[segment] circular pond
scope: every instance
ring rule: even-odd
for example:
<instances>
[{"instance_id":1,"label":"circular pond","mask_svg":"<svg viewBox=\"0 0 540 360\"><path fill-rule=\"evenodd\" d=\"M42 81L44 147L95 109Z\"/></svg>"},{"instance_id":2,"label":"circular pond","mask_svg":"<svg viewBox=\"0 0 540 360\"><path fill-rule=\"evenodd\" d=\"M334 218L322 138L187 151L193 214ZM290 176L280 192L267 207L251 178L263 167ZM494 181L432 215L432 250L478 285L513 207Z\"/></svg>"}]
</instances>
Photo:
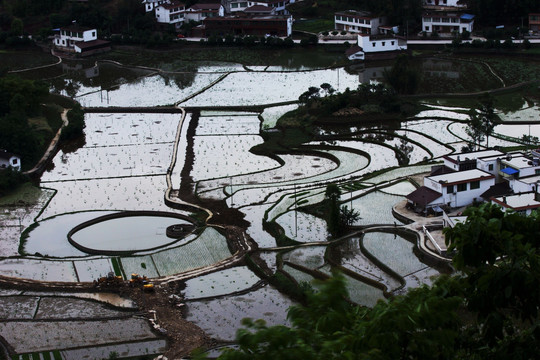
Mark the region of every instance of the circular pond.
<instances>
[{"instance_id":1,"label":"circular pond","mask_svg":"<svg viewBox=\"0 0 540 360\"><path fill-rule=\"evenodd\" d=\"M117 214L108 215L83 223L72 229L68 235L68 239L72 245L87 253L110 255L130 254L136 252L152 250L166 246L179 241L180 237L174 238L167 236L167 228L176 225L182 225L184 229L194 230L193 224L186 218L178 214L149 212L129 212ZM183 235L188 235L192 231L184 231Z\"/></svg>"}]
</instances>

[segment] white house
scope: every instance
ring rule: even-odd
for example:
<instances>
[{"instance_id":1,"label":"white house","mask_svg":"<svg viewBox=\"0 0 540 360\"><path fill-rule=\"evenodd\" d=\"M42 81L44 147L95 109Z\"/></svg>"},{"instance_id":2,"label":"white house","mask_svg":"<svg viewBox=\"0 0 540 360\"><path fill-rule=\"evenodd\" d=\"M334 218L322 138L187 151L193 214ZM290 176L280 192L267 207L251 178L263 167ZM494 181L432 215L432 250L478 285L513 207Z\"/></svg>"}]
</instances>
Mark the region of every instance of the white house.
<instances>
[{"instance_id":1,"label":"white house","mask_svg":"<svg viewBox=\"0 0 540 360\"><path fill-rule=\"evenodd\" d=\"M15 170L20 171L21 169L21 162L20 157L5 150L0 150L0 170L5 169L9 167Z\"/></svg>"},{"instance_id":2,"label":"white house","mask_svg":"<svg viewBox=\"0 0 540 360\"><path fill-rule=\"evenodd\" d=\"M175 2L166 3L159 5L155 8L155 16L158 23L167 24L173 24L177 29L181 26L185 19L185 6L183 3Z\"/></svg>"},{"instance_id":3,"label":"white house","mask_svg":"<svg viewBox=\"0 0 540 360\"><path fill-rule=\"evenodd\" d=\"M423 7L426 9L448 8L464 9L467 8L467 5L460 2L462 1L459 0L424 0L423 3Z\"/></svg>"},{"instance_id":4,"label":"white house","mask_svg":"<svg viewBox=\"0 0 540 360\"><path fill-rule=\"evenodd\" d=\"M510 186L515 193L524 193L528 192L535 191L540 188L540 175L531 175L533 176L522 177L515 179L511 179L508 181Z\"/></svg>"},{"instance_id":5,"label":"white house","mask_svg":"<svg viewBox=\"0 0 540 360\"><path fill-rule=\"evenodd\" d=\"M500 170L499 174L504 178L508 180L535 175L540 175L540 158L533 156L527 156L522 153L515 153L511 154L508 154L504 157L500 159L500 163L499 166Z\"/></svg>"},{"instance_id":6,"label":"white house","mask_svg":"<svg viewBox=\"0 0 540 360\"><path fill-rule=\"evenodd\" d=\"M429 34L434 32L441 34L463 33L465 31L472 32L474 28L474 15L455 12L427 12L422 15L422 30Z\"/></svg>"},{"instance_id":7,"label":"white house","mask_svg":"<svg viewBox=\"0 0 540 360\"><path fill-rule=\"evenodd\" d=\"M354 46L347 50L346 54L349 60L362 60L375 59L392 58L396 56L399 52L407 50L407 43L405 38L392 35L358 35L358 41L357 46Z\"/></svg>"},{"instance_id":8,"label":"white house","mask_svg":"<svg viewBox=\"0 0 540 360\"><path fill-rule=\"evenodd\" d=\"M59 29L59 34L55 35L54 40L54 45L59 48L66 51L75 51L75 44L79 42L89 42L97 40L97 29L84 28L77 25L72 25L68 27L64 27Z\"/></svg>"},{"instance_id":9,"label":"white house","mask_svg":"<svg viewBox=\"0 0 540 360\"><path fill-rule=\"evenodd\" d=\"M443 156L443 165L455 171L459 171L475 169L477 168L495 175L498 170L496 166L498 158L506 156L503 152L496 150L484 150L472 152L455 154Z\"/></svg>"},{"instance_id":10,"label":"white house","mask_svg":"<svg viewBox=\"0 0 540 360\"><path fill-rule=\"evenodd\" d=\"M255 1L237 0L225 0L225 11L228 13L234 13L243 12L247 9L254 6L264 6L269 7L274 9L274 13L278 15L290 15L286 8L290 4L294 3L296 0L259 0Z\"/></svg>"},{"instance_id":11,"label":"white house","mask_svg":"<svg viewBox=\"0 0 540 360\"><path fill-rule=\"evenodd\" d=\"M154 10L157 6L163 4L170 3L170 0L143 0L142 3L145 7L145 12L150 12Z\"/></svg>"},{"instance_id":12,"label":"white house","mask_svg":"<svg viewBox=\"0 0 540 360\"><path fill-rule=\"evenodd\" d=\"M525 215L529 215L532 211L540 208L540 202L538 198L538 193L534 192L529 192L527 193L522 193L513 195L494 198L492 199L492 203L500 205L504 211L511 210Z\"/></svg>"},{"instance_id":13,"label":"white house","mask_svg":"<svg viewBox=\"0 0 540 360\"><path fill-rule=\"evenodd\" d=\"M347 10L349 11L337 12L334 14L335 30L342 30L352 32L358 32L362 34L375 35L379 34L379 27L382 26L387 25L387 17L377 17L368 12L363 11Z\"/></svg>"},{"instance_id":14,"label":"white house","mask_svg":"<svg viewBox=\"0 0 540 360\"><path fill-rule=\"evenodd\" d=\"M471 170L459 171L440 175L425 177L423 186L406 196L409 202L416 207L426 209L444 206L453 207L460 207L472 204L475 200L480 201L482 194L495 184L495 176L486 172L476 169Z\"/></svg>"},{"instance_id":15,"label":"white house","mask_svg":"<svg viewBox=\"0 0 540 360\"><path fill-rule=\"evenodd\" d=\"M205 3L203 4L196 4L185 10L185 20L190 20L200 22L208 17L223 17L225 12L223 5L219 3Z\"/></svg>"}]
</instances>

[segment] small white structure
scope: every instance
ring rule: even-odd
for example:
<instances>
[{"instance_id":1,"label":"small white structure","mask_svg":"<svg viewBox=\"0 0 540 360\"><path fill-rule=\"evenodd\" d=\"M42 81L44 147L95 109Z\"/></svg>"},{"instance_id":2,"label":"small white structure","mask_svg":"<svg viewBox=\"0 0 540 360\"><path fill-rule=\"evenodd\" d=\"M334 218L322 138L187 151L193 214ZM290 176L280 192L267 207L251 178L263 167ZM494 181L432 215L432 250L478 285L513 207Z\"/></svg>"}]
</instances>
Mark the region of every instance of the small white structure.
<instances>
[{"instance_id":1,"label":"small white structure","mask_svg":"<svg viewBox=\"0 0 540 360\"><path fill-rule=\"evenodd\" d=\"M260 0L256 1L236 0L225 0L224 4L225 6L225 11L228 13L233 13L244 12L245 10L254 6L265 6L274 9L273 13L277 15L290 15L286 8L290 4L294 3L296 0Z\"/></svg>"},{"instance_id":2,"label":"small white structure","mask_svg":"<svg viewBox=\"0 0 540 360\"><path fill-rule=\"evenodd\" d=\"M368 12L363 11L347 10L349 11L337 12L334 14L335 30L342 30L352 32L358 32L362 34L375 35L379 34L379 27L382 26L387 25L387 17L377 17Z\"/></svg>"},{"instance_id":3,"label":"small white structure","mask_svg":"<svg viewBox=\"0 0 540 360\"><path fill-rule=\"evenodd\" d=\"M482 194L495 184L495 176L483 171L476 169L463 171L424 178L424 186L440 193L442 197L437 201L441 205L446 205L450 207L460 207L470 205L476 200L480 200Z\"/></svg>"},{"instance_id":4,"label":"small white structure","mask_svg":"<svg viewBox=\"0 0 540 360\"><path fill-rule=\"evenodd\" d=\"M21 161L20 157L5 150L0 150L0 170L6 169L7 168L11 168L15 170L20 171L21 169Z\"/></svg>"},{"instance_id":5,"label":"small white structure","mask_svg":"<svg viewBox=\"0 0 540 360\"><path fill-rule=\"evenodd\" d=\"M462 4L459 0L424 0L423 5L425 9L442 8L459 8L463 9L467 7L467 5L466 4Z\"/></svg>"},{"instance_id":6,"label":"small white structure","mask_svg":"<svg viewBox=\"0 0 540 360\"><path fill-rule=\"evenodd\" d=\"M379 59L392 58L396 56L399 52L407 50L407 43L405 38L392 35L358 35L358 45L353 47L346 51L346 54L349 60L358 60Z\"/></svg>"},{"instance_id":7,"label":"small white structure","mask_svg":"<svg viewBox=\"0 0 540 360\"><path fill-rule=\"evenodd\" d=\"M203 4L196 4L185 10L185 20L188 20L200 22L208 17L223 17L225 12L223 5L219 3L205 3Z\"/></svg>"},{"instance_id":8,"label":"small white structure","mask_svg":"<svg viewBox=\"0 0 540 360\"><path fill-rule=\"evenodd\" d=\"M474 28L474 15L455 12L427 12L422 15L422 30L429 34L434 32L441 34L463 33L465 31L471 33Z\"/></svg>"},{"instance_id":9,"label":"small white structure","mask_svg":"<svg viewBox=\"0 0 540 360\"><path fill-rule=\"evenodd\" d=\"M534 192L530 192L526 193L523 193L507 196L492 198L492 203L500 205L504 211L511 210L521 214L528 215L533 211L540 208L540 202L538 198L538 193Z\"/></svg>"},{"instance_id":10,"label":"small white structure","mask_svg":"<svg viewBox=\"0 0 540 360\"><path fill-rule=\"evenodd\" d=\"M499 174L504 178L508 180L535 175L540 175L540 158L533 156L527 156L522 153L514 153L512 154L507 154L506 157L501 158L499 166L500 170Z\"/></svg>"},{"instance_id":11,"label":"small white structure","mask_svg":"<svg viewBox=\"0 0 540 360\"><path fill-rule=\"evenodd\" d=\"M515 179L511 179L508 181L510 186L515 193L524 193L528 192L535 191L540 188L540 175L531 175L533 176L522 177Z\"/></svg>"},{"instance_id":12,"label":"small white structure","mask_svg":"<svg viewBox=\"0 0 540 360\"><path fill-rule=\"evenodd\" d=\"M494 176L498 170L496 167L498 158L506 156L503 152L496 150L483 150L472 152L455 154L443 156L444 167L445 166L455 171L459 171L475 169L477 168L492 173Z\"/></svg>"},{"instance_id":13,"label":"small white structure","mask_svg":"<svg viewBox=\"0 0 540 360\"><path fill-rule=\"evenodd\" d=\"M166 3L159 5L155 8L155 16L158 23L167 24L173 24L177 29L181 26L185 19L185 6L183 3L175 2Z\"/></svg>"},{"instance_id":14,"label":"small white structure","mask_svg":"<svg viewBox=\"0 0 540 360\"><path fill-rule=\"evenodd\" d=\"M170 0L143 0L142 3L145 7L145 12L150 12L154 10L158 5L167 4L165 3L170 3Z\"/></svg>"},{"instance_id":15,"label":"small white structure","mask_svg":"<svg viewBox=\"0 0 540 360\"><path fill-rule=\"evenodd\" d=\"M54 45L59 48L66 50L75 51L75 44L78 42L89 42L97 40L97 29L84 28L77 25L72 25L72 26L61 28L59 30L59 34L55 35L54 40Z\"/></svg>"}]
</instances>

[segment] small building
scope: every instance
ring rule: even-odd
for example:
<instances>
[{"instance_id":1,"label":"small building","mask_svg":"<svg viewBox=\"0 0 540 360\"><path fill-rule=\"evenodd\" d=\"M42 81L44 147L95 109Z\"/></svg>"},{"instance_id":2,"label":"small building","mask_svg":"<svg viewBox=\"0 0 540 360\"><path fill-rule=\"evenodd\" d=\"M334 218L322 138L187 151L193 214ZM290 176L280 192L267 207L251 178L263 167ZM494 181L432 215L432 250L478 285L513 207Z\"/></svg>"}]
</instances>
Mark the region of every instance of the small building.
<instances>
[{"instance_id":1,"label":"small building","mask_svg":"<svg viewBox=\"0 0 540 360\"><path fill-rule=\"evenodd\" d=\"M285 8L290 4L294 3L296 0L259 0L255 1L237 0L224 0L225 12L230 14L235 13L244 12L245 10L254 6L263 6L271 8L275 14L280 15L289 15L289 11Z\"/></svg>"},{"instance_id":2,"label":"small building","mask_svg":"<svg viewBox=\"0 0 540 360\"><path fill-rule=\"evenodd\" d=\"M185 10L185 20L189 20L199 22L203 20L208 17L223 17L225 11L223 6L219 3L206 3L202 4L196 4Z\"/></svg>"},{"instance_id":3,"label":"small building","mask_svg":"<svg viewBox=\"0 0 540 360\"><path fill-rule=\"evenodd\" d=\"M443 35L450 35L454 33L462 33L466 31L470 33L474 30L474 15L470 14L465 14L457 12L425 12L422 16L422 30L428 34L435 33Z\"/></svg>"},{"instance_id":4,"label":"small building","mask_svg":"<svg viewBox=\"0 0 540 360\"><path fill-rule=\"evenodd\" d=\"M540 188L540 175L530 175L532 176L521 177L514 179L510 179L508 182L515 193L523 193L527 192L536 191Z\"/></svg>"},{"instance_id":5,"label":"small building","mask_svg":"<svg viewBox=\"0 0 540 360\"><path fill-rule=\"evenodd\" d=\"M477 168L491 173L495 176L497 169L496 167L498 158L506 156L503 152L496 150L484 150L472 152L461 153L443 156L443 165L455 171L461 171L475 169Z\"/></svg>"},{"instance_id":6,"label":"small building","mask_svg":"<svg viewBox=\"0 0 540 360\"><path fill-rule=\"evenodd\" d=\"M400 53L407 50L407 43L405 38L393 35L358 35L358 43L346 51L346 55L349 60L362 60L385 59L390 59L395 57Z\"/></svg>"},{"instance_id":7,"label":"small building","mask_svg":"<svg viewBox=\"0 0 540 360\"><path fill-rule=\"evenodd\" d=\"M185 19L185 4L178 2L171 2L158 5L155 9L155 16L158 23L175 25L177 29L182 25Z\"/></svg>"},{"instance_id":8,"label":"small building","mask_svg":"<svg viewBox=\"0 0 540 360\"><path fill-rule=\"evenodd\" d=\"M68 27L64 27L56 30L60 33L54 36L53 42L56 48L62 51L70 52L85 55L89 55L110 50L110 41L101 40L97 38L97 30L95 29L81 27L75 24Z\"/></svg>"},{"instance_id":9,"label":"small building","mask_svg":"<svg viewBox=\"0 0 540 360\"><path fill-rule=\"evenodd\" d=\"M170 3L170 0L143 0L142 3L145 7L145 12L150 12L154 10L158 5L167 4L165 3Z\"/></svg>"},{"instance_id":10,"label":"small building","mask_svg":"<svg viewBox=\"0 0 540 360\"><path fill-rule=\"evenodd\" d=\"M531 13L528 15L529 29L530 31L535 32L539 32L540 30L540 13Z\"/></svg>"},{"instance_id":11,"label":"small building","mask_svg":"<svg viewBox=\"0 0 540 360\"><path fill-rule=\"evenodd\" d=\"M530 192L526 193L521 193L508 196L504 196L491 199L492 203L497 204L505 211L511 210L524 215L530 215L531 211L536 210L540 208L540 200L537 192Z\"/></svg>"},{"instance_id":12,"label":"small building","mask_svg":"<svg viewBox=\"0 0 540 360\"><path fill-rule=\"evenodd\" d=\"M423 8L426 9L434 10L445 9L449 10L456 9L463 9L467 8L467 5L463 3L459 0L424 0L423 3Z\"/></svg>"},{"instance_id":13,"label":"small building","mask_svg":"<svg viewBox=\"0 0 540 360\"><path fill-rule=\"evenodd\" d=\"M292 27L293 21L292 17L287 15L250 16L245 14L241 16L233 16L206 18L203 22L206 36L216 35L223 36L228 34L235 35L250 35L261 36L270 35L282 37L289 37L292 33Z\"/></svg>"},{"instance_id":14,"label":"small building","mask_svg":"<svg viewBox=\"0 0 540 360\"><path fill-rule=\"evenodd\" d=\"M441 175L424 177L424 186L440 194L440 198L435 201L432 201L433 205L453 207L460 207L469 205L476 201L482 201L481 195L488 190L491 186L495 184L495 176L481 170L475 169L471 170L461 171Z\"/></svg>"},{"instance_id":15,"label":"small building","mask_svg":"<svg viewBox=\"0 0 540 360\"><path fill-rule=\"evenodd\" d=\"M540 158L533 155L532 156L528 156L522 153L514 153L508 154L506 156L499 159L499 175L508 181L514 179L535 175L540 175Z\"/></svg>"},{"instance_id":16,"label":"small building","mask_svg":"<svg viewBox=\"0 0 540 360\"><path fill-rule=\"evenodd\" d=\"M379 27L382 26L387 25L387 18L374 16L370 12L363 11L347 10L349 11L336 12L334 16L335 28L337 30L342 30L352 32L357 32L361 34L374 35L379 34Z\"/></svg>"},{"instance_id":17,"label":"small building","mask_svg":"<svg viewBox=\"0 0 540 360\"><path fill-rule=\"evenodd\" d=\"M0 170L11 168L14 170L20 171L21 169L21 161L20 157L16 155L5 150L0 150Z\"/></svg>"}]
</instances>

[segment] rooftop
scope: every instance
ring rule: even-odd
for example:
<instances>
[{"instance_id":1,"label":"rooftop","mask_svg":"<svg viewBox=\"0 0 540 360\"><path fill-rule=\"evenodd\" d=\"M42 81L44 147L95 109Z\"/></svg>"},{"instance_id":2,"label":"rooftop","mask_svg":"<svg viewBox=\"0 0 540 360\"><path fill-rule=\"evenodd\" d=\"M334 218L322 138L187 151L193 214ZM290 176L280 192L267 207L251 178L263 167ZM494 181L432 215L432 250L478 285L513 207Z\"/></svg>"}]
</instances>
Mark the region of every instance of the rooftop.
<instances>
[{"instance_id":1,"label":"rooftop","mask_svg":"<svg viewBox=\"0 0 540 360\"><path fill-rule=\"evenodd\" d=\"M533 160L529 158L524 155L518 155L520 156L515 156L508 158L501 159L502 163L513 168L517 169L521 169L539 166L540 165L534 165L534 164Z\"/></svg>"},{"instance_id":2,"label":"rooftop","mask_svg":"<svg viewBox=\"0 0 540 360\"><path fill-rule=\"evenodd\" d=\"M500 151L496 150L482 150L484 151L479 151L466 153L462 153L444 156L444 158L452 162L457 163L460 161L473 160L492 157L498 157L506 155Z\"/></svg>"},{"instance_id":3,"label":"rooftop","mask_svg":"<svg viewBox=\"0 0 540 360\"><path fill-rule=\"evenodd\" d=\"M491 200L505 208L509 208L515 210L522 210L538 208L540 207L540 201L535 200L535 192L531 192L527 193L522 193L514 195L498 197Z\"/></svg>"},{"instance_id":4,"label":"rooftop","mask_svg":"<svg viewBox=\"0 0 540 360\"><path fill-rule=\"evenodd\" d=\"M483 180L488 179L494 178L494 176L488 173L478 169L474 169L470 170L462 171L427 177L429 179L436 182L443 183L443 186L457 184L455 183L465 182L483 179Z\"/></svg>"}]
</instances>

